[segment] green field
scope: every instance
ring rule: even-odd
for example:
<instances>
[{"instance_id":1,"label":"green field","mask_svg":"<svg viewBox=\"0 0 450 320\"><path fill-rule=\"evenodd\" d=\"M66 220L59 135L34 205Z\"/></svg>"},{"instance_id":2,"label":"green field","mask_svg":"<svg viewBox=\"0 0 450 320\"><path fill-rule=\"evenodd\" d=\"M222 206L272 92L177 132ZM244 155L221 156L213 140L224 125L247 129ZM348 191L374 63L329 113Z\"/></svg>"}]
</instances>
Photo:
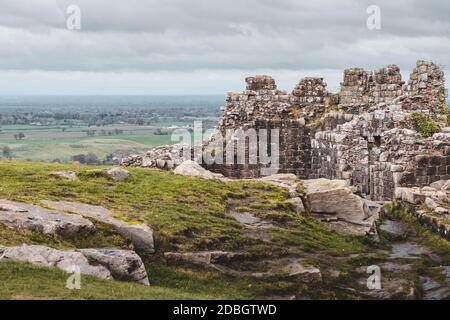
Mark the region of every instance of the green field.
<instances>
[{"instance_id":1,"label":"green field","mask_svg":"<svg viewBox=\"0 0 450 320\"><path fill-rule=\"evenodd\" d=\"M64 162L69 162L73 156L81 154L93 153L101 160L106 158L107 155L113 154L119 158L134 153L144 153L151 147L163 145L172 144L170 135L155 135L151 127L129 126L107 126L100 128L89 128L86 126L72 127L68 127L63 131L61 130L62 126L11 125L11 126L1 126L0 143L0 157L7 155L2 155L2 151L5 146L9 147L12 154L12 158L42 162L52 162L56 160ZM118 135L97 135L89 137L83 130L113 130L117 128L123 129L123 133ZM25 134L25 139L14 139L13 135L21 132Z\"/></svg>"}]
</instances>

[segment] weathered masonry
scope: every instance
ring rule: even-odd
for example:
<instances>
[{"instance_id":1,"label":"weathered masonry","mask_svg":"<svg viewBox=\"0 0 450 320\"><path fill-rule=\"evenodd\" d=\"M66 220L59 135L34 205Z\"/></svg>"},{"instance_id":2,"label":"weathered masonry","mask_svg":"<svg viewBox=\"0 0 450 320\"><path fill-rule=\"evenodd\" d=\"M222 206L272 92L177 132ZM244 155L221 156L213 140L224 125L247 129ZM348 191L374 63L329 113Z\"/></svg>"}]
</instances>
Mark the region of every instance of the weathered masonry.
<instances>
[{"instance_id":1,"label":"weathered masonry","mask_svg":"<svg viewBox=\"0 0 450 320\"><path fill-rule=\"evenodd\" d=\"M230 164L226 159L238 157L237 148L227 150L225 146L233 137L227 136L227 131L240 129L257 131L277 129L279 133L279 162L277 166L278 173L293 173L303 179L325 178L346 180L360 192L374 200L392 200L397 187L427 186L432 182L450 179L450 143L449 110L446 102L447 92L445 88L444 75L439 66L431 62L418 61L407 82L403 81L398 65L390 65L376 71L369 71L359 68L345 69L339 93L329 93L322 78L302 78L291 93L278 89L274 79L269 76L255 76L246 78L246 90L241 93L228 93L223 116L217 128L224 138L224 151L222 163L210 165L202 163L207 169L234 178L256 178L264 175L268 166L259 161L255 163L249 161L250 148L257 146L257 159L261 158L264 153L270 153L275 141L268 141L267 150L260 150L258 145L263 136L258 136L259 141L251 141L244 137L245 161L241 164ZM179 147L167 147L154 148L144 157L132 156L124 160L122 164L173 169L178 163L173 155L180 153ZM214 143L213 139L200 148L207 150ZM188 157L193 158L194 151Z\"/></svg>"},{"instance_id":2,"label":"weathered masonry","mask_svg":"<svg viewBox=\"0 0 450 320\"><path fill-rule=\"evenodd\" d=\"M303 179L322 178L347 180L363 194L369 195L374 200L391 200L396 186L425 186L435 181L450 179L450 132L448 128L448 107L445 102L447 97L442 70L432 62L418 61L407 83L403 82L399 67L393 65L371 72L358 68L345 70L340 92L336 94L329 93L322 78L303 78L291 93L277 89L274 79L268 76L258 76L246 78L247 88L243 93L229 93L223 117L218 127L225 137L227 129L279 129L279 173L293 173ZM261 176L263 165L246 163L239 165L220 164L206 167L211 170L235 178L253 178ZM421 126L435 125L439 130L432 136L426 138L427 132L421 132ZM425 124L417 122L417 117L425 119Z\"/></svg>"}]
</instances>

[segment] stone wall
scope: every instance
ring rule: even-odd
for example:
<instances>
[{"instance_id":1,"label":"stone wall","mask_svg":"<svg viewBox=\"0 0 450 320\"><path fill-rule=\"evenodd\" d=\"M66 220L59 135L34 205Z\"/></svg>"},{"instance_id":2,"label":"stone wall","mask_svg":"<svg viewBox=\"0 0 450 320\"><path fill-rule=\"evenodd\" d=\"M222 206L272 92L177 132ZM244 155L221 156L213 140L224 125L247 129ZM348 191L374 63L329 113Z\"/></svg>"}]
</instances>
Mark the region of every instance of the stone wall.
<instances>
[{"instance_id":1,"label":"stone wall","mask_svg":"<svg viewBox=\"0 0 450 320\"><path fill-rule=\"evenodd\" d=\"M421 96L425 99L429 107L433 109L440 109L444 103L449 91L445 88L444 79L444 74L440 67L434 63L421 60L419 60L411 74L405 90L409 97Z\"/></svg>"},{"instance_id":2,"label":"stone wall","mask_svg":"<svg viewBox=\"0 0 450 320\"><path fill-rule=\"evenodd\" d=\"M361 108L381 103L391 103L397 98L404 94L403 89L403 83L399 67L395 65L389 65L388 67L369 72L361 68L346 69L344 72L344 78L341 84L340 97L340 105L345 109L349 109L354 113L358 113Z\"/></svg>"},{"instance_id":3,"label":"stone wall","mask_svg":"<svg viewBox=\"0 0 450 320\"><path fill-rule=\"evenodd\" d=\"M258 178L265 175L263 169L271 168L271 164L266 165L260 159L261 153L270 155L274 150L273 144L276 141L271 141L271 135L272 130L278 130L279 134L279 143L275 143L279 149L279 164L274 168L277 172L292 173L302 178L307 178L310 165L310 130L302 120L288 120L284 121L276 120L255 120L252 127L258 134L257 164L253 164L249 162L250 146L250 140L245 141L245 164L237 164L237 158L238 154L237 147L239 140L235 141L233 152L234 164L228 164L226 161L228 156L226 143L230 143L227 139L223 147L224 152L223 157L223 164L204 165L205 168L214 172L223 174L225 176L235 178ZM261 138L267 139L268 150L259 150L259 143ZM262 133L264 129L269 134Z\"/></svg>"},{"instance_id":4,"label":"stone wall","mask_svg":"<svg viewBox=\"0 0 450 320\"><path fill-rule=\"evenodd\" d=\"M268 150L259 150L260 135L257 141L245 141L246 162L242 164L227 164L226 159L239 157L235 148L227 150L226 145L233 137L229 135L230 130L253 130L258 133L262 130L279 130L279 154L278 173L293 173L302 179L321 178L346 180L362 194L370 195L373 200L392 200L396 187L424 186L436 181L449 178L449 151L450 128L427 139L422 138L410 116L414 112L423 112L436 122L442 114L446 118L439 124L447 126L448 108L445 104L446 93L444 75L439 66L431 62L418 61L407 85L403 83L399 67L393 64L372 72L357 68L345 70L340 92L336 94L328 92L323 78L302 78L291 93L278 89L274 79L269 76L246 77L247 88L241 93L228 93L223 117L216 128L225 138L223 164L203 165L209 169L232 178L255 178L265 175L264 170L269 166L259 163L249 163L248 158L250 152L256 152L258 157L272 150L275 141L269 141ZM164 147L161 152L126 161L126 165L154 166L167 169L177 165ZM212 139L200 148L209 150L214 143Z\"/></svg>"},{"instance_id":5,"label":"stone wall","mask_svg":"<svg viewBox=\"0 0 450 320\"><path fill-rule=\"evenodd\" d=\"M309 173L311 154L311 142L310 138L311 130L307 123L308 119L319 118L325 113L325 106L327 97L326 84L322 78L302 78L291 94L276 89L276 85L272 78L267 76L246 77L247 86L245 91L241 93L228 93L227 104L224 111L224 115L219 124L218 130L226 137L227 130L247 129L252 128L259 133L261 129L267 129L269 134L274 129L279 130L279 172L295 174L302 178L307 178ZM253 178L263 176L261 169L267 167L263 165L243 164L225 164L219 165L207 165L207 169L235 178ZM248 143L246 143L246 154L250 153ZM258 155L262 152L267 150L258 150ZM224 158L228 156L225 151Z\"/></svg>"}]
</instances>

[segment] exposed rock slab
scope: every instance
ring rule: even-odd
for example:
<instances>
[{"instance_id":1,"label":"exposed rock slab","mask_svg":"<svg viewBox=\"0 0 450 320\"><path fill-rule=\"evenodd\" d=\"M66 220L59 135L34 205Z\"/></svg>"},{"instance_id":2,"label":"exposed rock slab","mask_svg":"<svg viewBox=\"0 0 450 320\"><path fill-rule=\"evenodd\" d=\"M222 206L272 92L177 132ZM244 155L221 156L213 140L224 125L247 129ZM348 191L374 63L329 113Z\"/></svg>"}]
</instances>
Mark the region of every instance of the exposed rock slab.
<instances>
[{"instance_id":1,"label":"exposed rock slab","mask_svg":"<svg viewBox=\"0 0 450 320\"><path fill-rule=\"evenodd\" d=\"M391 259L420 259L420 256L425 255L430 255L431 251L427 248L412 242L400 242L398 243L394 243L392 247L392 252L390 256Z\"/></svg>"},{"instance_id":2,"label":"exposed rock slab","mask_svg":"<svg viewBox=\"0 0 450 320\"><path fill-rule=\"evenodd\" d=\"M406 234L407 231L405 226L403 223L396 221L385 219L379 228L383 231L395 236L402 237Z\"/></svg>"},{"instance_id":3,"label":"exposed rock slab","mask_svg":"<svg viewBox=\"0 0 450 320\"><path fill-rule=\"evenodd\" d=\"M101 222L110 225L115 228L117 232L125 238L131 241L136 248L147 253L154 253L155 250L154 245L153 230L145 224L130 224L124 221L118 220L114 218L109 210L104 207L74 202L42 200L42 202L47 206L58 210L77 214L81 216L90 218Z\"/></svg>"},{"instance_id":4,"label":"exposed rock slab","mask_svg":"<svg viewBox=\"0 0 450 320\"><path fill-rule=\"evenodd\" d=\"M267 274L272 275L280 274L285 275L289 279L295 279L300 282L307 283L318 283L322 282L322 276L321 271L317 268L313 266L305 264L301 259L292 259L288 258L277 261Z\"/></svg>"},{"instance_id":5,"label":"exposed rock slab","mask_svg":"<svg viewBox=\"0 0 450 320\"><path fill-rule=\"evenodd\" d=\"M55 171L50 173L50 175L57 177L58 177L73 181L78 180L77 174L75 172L71 171L66 171L68 172L62 171Z\"/></svg>"},{"instance_id":6,"label":"exposed rock slab","mask_svg":"<svg viewBox=\"0 0 450 320\"><path fill-rule=\"evenodd\" d=\"M110 271L113 278L119 280L137 282L145 285L149 285L148 276L141 258L134 252L129 250L123 250L107 248L101 248L99 249L83 249L77 250L80 252L91 261L93 261L105 267Z\"/></svg>"},{"instance_id":7,"label":"exposed rock slab","mask_svg":"<svg viewBox=\"0 0 450 320\"><path fill-rule=\"evenodd\" d=\"M309 210L313 215L323 221L327 222L338 231L364 235L374 231L374 223L378 216L377 210L371 209L366 200L354 194L345 180L311 179L313 180L304 180L303 183L306 195L306 199Z\"/></svg>"},{"instance_id":8,"label":"exposed rock slab","mask_svg":"<svg viewBox=\"0 0 450 320\"><path fill-rule=\"evenodd\" d=\"M121 168L107 168L105 170L108 175L109 176L114 180L118 181L122 181L126 180L129 176L129 171L125 169Z\"/></svg>"},{"instance_id":9,"label":"exposed rock slab","mask_svg":"<svg viewBox=\"0 0 450 320\"><path fill-rule=\"evenodd\" d=\"M51 267L56 267L67 272L73 272L74 267L79 268L81 274L89 275L104 279L111 279L136 282L146 285L149 285L147 274L142 261L138 255L132 251L108 248L94 249L85 249L65 251L37 245L23 245L19 247L0 247L0 260L4 260L8 259L13 260L29 262L36 265Z\"/></svg>"},{"instance_id":10,"label":"exposed rock slab","mask_svg":"<svg viewBox=\"0 0 450 320\"><path fill-rule=\"evenodd\" d=\"M201 166L197 162L190 160L189 160L182 162L174 171L174 173L180 175L197 177L210 180L213 179L219 179L224 178L222 174L220 174L214 173L206 169Z\"/></svg>"},{"instance_id":11,"label":"exposed rock slab","mask_svg":"<svg viewBox=\"0 0 450 320\"><path fill-rule=\"evenodd\" d=\"M231 214L234 215L232 216L242 224L248 227L252 227L264 229L265 228L274 228L276 227L272 224L268 222L263 220L256 216L250 213L244 212L235 212Z\"/></svg>"},{"instance_id":12,"label":"exposed rock slab","mask_svg":"<svg viewBox=\"0 0 450 320\"><path fill-rule=\"evenodd\" d=\"M259 179L260 181L274 185L280 187L287 188L291 197L293 198L299 196L297 192L297 186L299 182L299 180L297 176L293 174L276 174L268 176Z\"/></svg>"},{"instance_id":13,"label":"exposed rock slab","mask_svg":"<svg viewBox=\"0 0 450 320\"><path fill-rule=\"evenodd\" d=\"M300 197L296 197L287 200L284 202L291 204L296 213L302 214L306 212L306 210Z\"/></svg>"},{"instance_id":14,"label":"exposed rock slab","mask_svg":"<svg viewBox=\"0 0 450 320\"><path fill-rule=\"evenodd\" d=\"M197 266L204 267L213 267L217 264L227 264L234 259L241 258L245 255L241 253L218 251L205 251L203 252L189 252L185 253L173 252L168 252L164 253L164 257L169 263L184 264Z\"/></svg>"},{"instance_id":15,"label":"exposed rock slab","mask_svg":"<svg viewBox=\"0 0 450 320\"><path fill-rule=\"evenodd\" d=\"M70 272L74 270L69 270L74 266L79 267L82 274L94 276L99 278L108 279L112 278L110 271L105 267L101 265L91 265L86 257L81 252L71 251L64 251L37 245L24 245L19 247L0 247L0 260L11 259L9 260L25 261L37 265L51 267L56 267L65 271Z\"/></svg>"},{"instance_id":16,"label":"exposed rock slab","mask_svg":"<svg viewBox=\"0 0 450 320\"><path fill-rule=\"evenodd\" d=\"M322 282L322 276L320 270L316 267L304 264L302 260L297 258L286 258L275 260L271 260L267 261L269 267L267 271L257 272L236 270L229 267L230 263L237 259L245 259L246 255L243 253L216 251L206 251L202 252L190 252L186 253L168 252L164 254L166 261L171 264L192 266L206 268L211 268L221 272L241 276L245 276L259 278L282 277L286 279L293 280L304 283Z\"/></svg>"},{"instance_id":17,"label":"exposed rock slab","mask_svg":"<svg viewBox=\"0 0 450 320\"><path fill-rule=\"evenodd\" d=\"M310 212L317 213L332 214L349 221L360 222L368 217L368 210L363 199L352 192L345 180L312 179L303 181Z\"/></svg>"},{"instance_id":18,"label":"exposed rock slab","mask_svg":"<svg viewBox=\"0 0 450 320\"><path fill-rule=\"evenodd\" d=\"M423 299L426 300L442 300L450 298L450 287L446 286L443 286L434 280L429 277L425 276L424 276L419 277L419 278L423 292Z\"/></svg>"},{"instance_id":19,"label":"exposed rock slab","mask_svg":"<svg viewBox=\"0 0 450 320\"><path fill-rule=\"evenodd\" d=\"M50 235L59 235L63 237L71 237L76 235L90 233L95 231L95 227L92 222L79 215L70 214L49 210L33 205L0 199L0 223L4 224L12 228L34 230Z\"/></svg>"}]
</instances>

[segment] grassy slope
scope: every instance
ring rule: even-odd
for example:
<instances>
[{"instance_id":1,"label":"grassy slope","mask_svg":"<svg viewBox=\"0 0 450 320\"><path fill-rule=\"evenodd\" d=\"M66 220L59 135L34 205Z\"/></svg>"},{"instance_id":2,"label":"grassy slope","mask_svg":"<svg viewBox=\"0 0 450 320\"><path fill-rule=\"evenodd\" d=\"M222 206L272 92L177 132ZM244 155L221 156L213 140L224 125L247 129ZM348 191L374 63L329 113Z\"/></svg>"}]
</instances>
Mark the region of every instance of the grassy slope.
<instances>
[{"instance_id":1,"label":"grassy slope","mask_svg":"<svg viewBox=\"0 0 450 320\"><path fill-rule=\"evenodd\" d=\"M283 202L288 196L285 189L255 182L242 182L224 183L180 176L167 172L136 168L130 169L131 177L124 182L112 181L91 167L68 165L33 163L17 161L0 161L0 198L37 204L42 199L77 201L108 207L119 217L126 220L146 222L154 228L157 252L153 257L144 258L153 287L148 288L138 285L115 282L107 282L86 277L86 285L80 292L71 292L64 288L64 275L60 271L34 267L27 264L14 262L0 263L0 277L2 281L0 288L0 298L19 298L23 296L57 298L145 298L149 299L166 298L224 298L233 299L256 298L302 292L309 296L324 298L352 298L353 296L340 288L354 285L353 274L357 266L369 265L365 257L351 257L356 253L377 253L385 244L375 246L361 237L339 234L313 218L299 216ZM283 257L302 257L321 269L324 279L324 285L313 289L275 277L271 281L224 275L220 273L166 266L161 253L168 251L192 251L197 250L225 250L250 252L254 259L237 267L243 270L265 270L264 259L277 259ZM19 232L0 226L0 245L16 245L21 243L42 244L57 248L104 247L109 246L126 247L130 245L106 227L100 225L100 234L91 238L67 240L52 238L29 232ZM244 235L242 227L229 213L231 209L235 211L250 212L284 228L268 230L273 241L267 242ZM66 181L50 176L49 172L56 170L72 170L78 173L80 181ZM330 269L339 269L342 273L336 279L330 276Z\"/></svg>"}]
</instances>

